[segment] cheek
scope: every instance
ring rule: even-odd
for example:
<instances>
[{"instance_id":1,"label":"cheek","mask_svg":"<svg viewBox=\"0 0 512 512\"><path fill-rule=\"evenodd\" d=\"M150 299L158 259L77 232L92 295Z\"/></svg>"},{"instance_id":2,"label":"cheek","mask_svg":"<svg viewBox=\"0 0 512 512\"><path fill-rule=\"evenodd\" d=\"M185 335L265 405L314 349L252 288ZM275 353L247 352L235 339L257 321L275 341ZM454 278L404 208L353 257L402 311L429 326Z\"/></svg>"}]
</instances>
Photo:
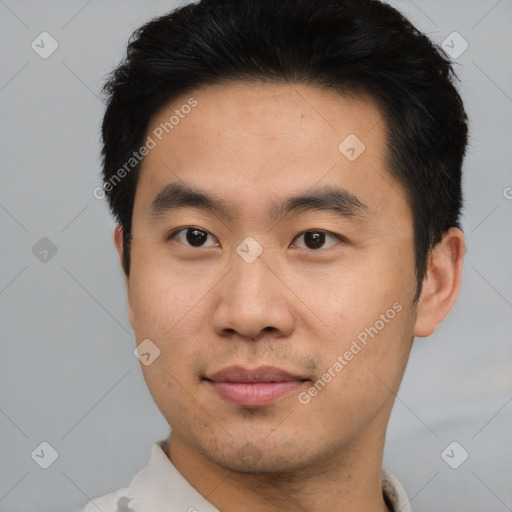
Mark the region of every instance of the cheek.
<instances>
[{"instance_id":1,"label":"cheek","mask_svg":"<svg viewBox=\"0 0 512 512\"><path fill-rule=\"evenodd\" d=\"M198 324L197 317L201 310L200 299L206 295L210 287L204 278L199 280L195 272L185 272L170 265L168 261L162 261L162 258L152 258L148 256L137 257L136 252L130 275L130 302L137 339L141 336L163 340L184 329L190 334L196 333Z\"/></svg>"},{"instance_id":2,"label":"cheek","mask_svg":"<svg viewBox=\"0 0 512 512\"><path fill-rule=\"evenodd\" d=\"M142 367L146 381L152 393L179 394L179 383L189 385L195 374L191 369L197 364L196 359L202 348L200 344L205 338L202 334L208 321L203 301L212 285L199 280L196 275L170 268L169 264L147 256L141 256L136 254L130 275L130 301L137 344L148 337L158 348L161 352L153 364Z\"/></svg>"},{"instance_id":3,"label":"cheek","mask_svg":"<svg viewBox=\"0 0 512 512\"><path fill-rule=\"evenodd\" d=\"M339 433L343 431L349 436L349 429L355 426L358 431L376 416L394 397L398 390L406 365L410 347L412 328L405 306L400 311L389 314L387 323L377 317L360 325L347 327L345 335L339 337L336 344L329 347L329 354L322 354L323 371L302 397L303 402L310 401L305 407L310 407L309 416L321 419L324 428ZM385 314L386 309L380 312Z\"/></svg>"},{"instance_id":4,"label":"cheek","mask_svg":"<svg viewBox=\"0 0 512 512\"><path fill-rule=\"evenodd\" d=\"M194 389L194 383L190 380L191 376L190 372L180 372L180 369L189 367L189 362L183 360L183 355L172 352L168 346L167 349L162 350L160 357L151 365L142 367L143 375L148 389L155 403L164 417L170 422L171 428L175 429L176 423L182 418L193 417L198 416L197 400L192 400L190 390Z\"/></svg>"},{"instance_id":5,"label":"cheek","mask_svg":"<svg viewBox=\"0 0 512 512\"><path fill-rule=\"evenodd\" d=\"M329 329L321 328L329 334L324 345L324 349L332 348L338 350L346 344L347 340L355 339L357 335L380 319L380 315L391 309L385 320L390 316L394 318L396 311L391 308L395 302L403 304L408 290L404 280L395 274L392 270L370 265L361 266L355 269L341 268L325 277L317 275L314 279L310 274L301 278L294 277L294 289L301 290L298 294L314 315L319 328L322 324Z\"/></svg>"},{"instance_id":6,"label":"cheek","mask_svg":"<svg viewBox=\"0 0 512 512\"><path fill-rule=\"evenodd\" d=\"M159 290L144 287L138 295L133 311L135 320L134 327L136 338L138 343L147 338L154 342L160 351L158 361L164 384L173 384L170 375L181 378L180 374L186 374L186 370L194 366L194 354L201 353L200 342L205 339L201 334L201 329L204 333L206 319L201 316L202 312L197 303L197 298L179 292L173 285L169 289Z\"/></svg>"},{"instance_id":7,"label":"cheek","mask_svg":"<svg viewBox=\"0 0 512 512\"><path fill-rule=\"evenodd\" d=\"M318 393L326 399L331 393L334 403L345 404L369 403L385 400L391 389L398 388L409 353L414 323L410 306L410 278L405 271L400 274L389 260L387 264L361 266L360 271L332 274L321 290L316 288L310 296L310 307L316 311L323 322L329 326L328 336L315 348L324 373L322 379L330 391ZM314 297L322 299L315 302Z\"/></svg>"}]
</instances>

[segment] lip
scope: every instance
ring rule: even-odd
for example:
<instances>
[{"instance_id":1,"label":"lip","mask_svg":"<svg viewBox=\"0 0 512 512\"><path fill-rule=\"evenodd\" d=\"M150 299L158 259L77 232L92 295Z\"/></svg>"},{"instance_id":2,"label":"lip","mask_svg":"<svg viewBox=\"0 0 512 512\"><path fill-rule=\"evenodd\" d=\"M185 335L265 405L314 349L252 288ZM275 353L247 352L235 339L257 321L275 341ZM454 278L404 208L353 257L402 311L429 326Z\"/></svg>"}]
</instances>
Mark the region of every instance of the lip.
<instances>
[{"instance_id":1,"label":"lip","mask_svg":"<svg viewBox=\"0 0 512 512\"><path fill-rule=\"evenodd\" d=\"M294 381L303 381L308 379L299 375L295 375L279 368L271 366L262 366L252 369L248 369L238 365L227 367L207 377L208 380L215 382L248 383L268 383L272 382L276 383Z\"/></svg>"},{"instance_id":2,"label":"lip","mask_svg":"<svg viewBox=\"0 0 512 512\"><path fill-rule=\"evenodd\" d=\"M303 386L308 379L271 366L263 366L253 369L249 369L239 366L231 366L213 374L205 379L217 393L229 401L238 405L246 407L260 407L274 403L283 397Z\"/></svg>"}]
</instances>

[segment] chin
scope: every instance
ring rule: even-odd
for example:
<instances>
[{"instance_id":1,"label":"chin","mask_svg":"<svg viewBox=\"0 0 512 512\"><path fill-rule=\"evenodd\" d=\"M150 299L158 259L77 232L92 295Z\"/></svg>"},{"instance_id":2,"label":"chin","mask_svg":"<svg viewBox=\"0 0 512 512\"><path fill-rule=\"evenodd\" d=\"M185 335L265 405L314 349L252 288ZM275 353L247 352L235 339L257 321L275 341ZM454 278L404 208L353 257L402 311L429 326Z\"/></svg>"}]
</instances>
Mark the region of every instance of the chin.
<instances>
[{"instance_id":1,"label":"chin","mask_svg":"<svg viewBox=\"0 0 512 512\"><path fill-rule=\"evenodd\" d=\"M290 447L290 453L285 453L272 446L264 446L265 442L257 445L251 442L241 442L239 448L233 447L214 453L208 450L202 450L202 455L218 466L235 473L254 474L280 474L292 472L307 466L307 462L303 460L297 460L297 454L301 452Z\"/></svg>"}]
</instances>

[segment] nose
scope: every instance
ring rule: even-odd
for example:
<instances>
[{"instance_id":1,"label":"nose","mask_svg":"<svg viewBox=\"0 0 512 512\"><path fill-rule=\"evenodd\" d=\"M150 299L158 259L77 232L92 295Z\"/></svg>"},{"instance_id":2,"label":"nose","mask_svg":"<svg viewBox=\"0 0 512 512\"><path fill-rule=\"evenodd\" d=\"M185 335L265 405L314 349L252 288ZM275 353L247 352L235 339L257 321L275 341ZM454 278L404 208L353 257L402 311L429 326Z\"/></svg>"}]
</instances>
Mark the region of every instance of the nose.
<instances>
[{"instance_id":1,"label":"nose","mask_svg":"<svg viewBox=\"0 0 512 512\"><path fill-rule=\"evenodd\" d=\"M293 295L280 279L275 271L262 255L250 264L238 257L234 257L234 268L221 283L218 292L218 300L213 319L214 330L220 336L224 337L237 334L242 337L254 340L264 337L272 336L277 338L290 335L294 328L295 320L293 313L291 299Z\"/></svg>"}]
</instances>

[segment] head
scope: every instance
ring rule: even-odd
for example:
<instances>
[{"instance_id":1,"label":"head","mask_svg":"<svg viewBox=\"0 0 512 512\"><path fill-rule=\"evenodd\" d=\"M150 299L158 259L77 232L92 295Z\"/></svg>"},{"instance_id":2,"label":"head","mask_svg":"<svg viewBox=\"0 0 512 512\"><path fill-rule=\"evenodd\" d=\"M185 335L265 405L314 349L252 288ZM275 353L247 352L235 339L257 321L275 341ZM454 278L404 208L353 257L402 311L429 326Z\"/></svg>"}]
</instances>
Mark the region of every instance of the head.
<instances>
[{"instance_id":1,"label":"head","mask_svg":"<svg viewBox=\"0 0 512 512\"><path fill-rule=\"evenodd\" d=\"M134 33L125 61L114 71L105 87L108 103L102 128L104 189L118 224L115 239L126 279L130 317L138 343L148 338L161 351L157 360L142 369L151 393L173 430L212 462L237 470L280 471L306 465L347 444L367 428L382 438L414 336L429 336L453 306L460 286L463 238L459 223L462 202L461 169L467 142L467 116L453 82L456 75L445 55L393 8L376 0L282 0L201 0L149 22ZM301 387L270 405L251 407L232 403L211 388L212 374L233 364L252 368L271 364L301 378ZM240 454L248 440L260 455L249 463Z\"/></svg>"}]
</instances>

